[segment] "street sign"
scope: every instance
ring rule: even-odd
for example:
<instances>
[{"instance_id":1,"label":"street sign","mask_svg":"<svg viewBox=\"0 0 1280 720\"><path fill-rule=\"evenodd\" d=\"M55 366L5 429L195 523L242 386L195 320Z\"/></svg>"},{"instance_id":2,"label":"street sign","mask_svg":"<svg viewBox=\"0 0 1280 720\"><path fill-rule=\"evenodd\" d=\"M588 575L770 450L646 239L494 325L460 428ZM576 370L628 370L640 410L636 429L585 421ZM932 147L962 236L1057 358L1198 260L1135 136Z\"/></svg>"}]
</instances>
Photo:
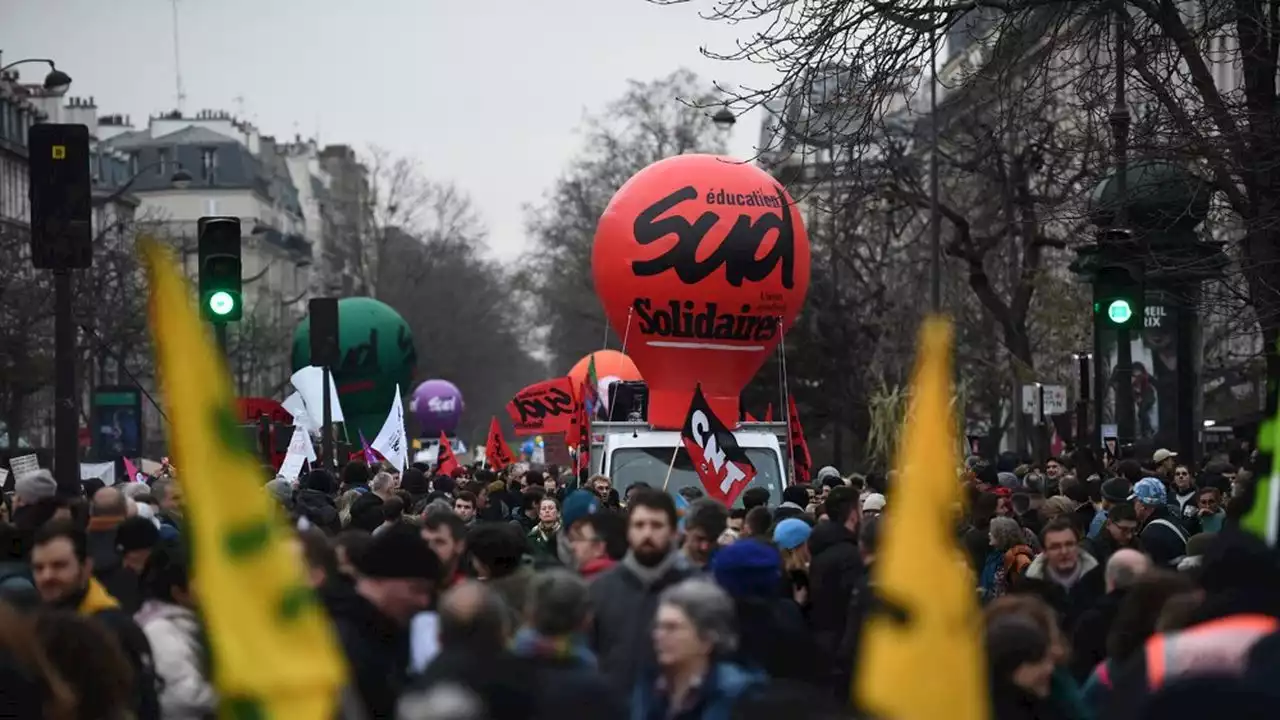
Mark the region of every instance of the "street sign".
<instances>
[{"instance_id":1,"label":"street sign","mask_svg":"<svg viewBox=\"0 0 1280 720\"><path fill-rule=\"evenodd\" d=\"M1021 387L1021 404L1023 413L1037 417L1067 414L1069 405L1066 386L1029 384Z\"/></svg>"}]
</instances>

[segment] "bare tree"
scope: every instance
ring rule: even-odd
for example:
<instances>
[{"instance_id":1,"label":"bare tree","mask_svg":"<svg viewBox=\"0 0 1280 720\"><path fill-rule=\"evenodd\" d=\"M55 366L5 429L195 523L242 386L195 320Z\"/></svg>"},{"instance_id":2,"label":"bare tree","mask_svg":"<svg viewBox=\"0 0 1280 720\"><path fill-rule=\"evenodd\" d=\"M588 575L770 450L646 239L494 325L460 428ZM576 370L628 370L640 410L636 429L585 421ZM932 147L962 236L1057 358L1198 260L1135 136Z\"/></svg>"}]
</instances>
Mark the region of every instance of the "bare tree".
<instances>
[{"instance_id":1,"label":"bare tree","mask_svg":"<svg viewBox=\"0 0 1280 720\"><path fill-rule=\"evenodd\" d=\"M688 70L679 70L664 78L647 82L631 81L627 92L597 115L588 118L584 129L585 141L580 155L571 162L541 205L529 209L527 231L535 248L525 257L522 281L536 299L549 328L548 341L553 368L562 370L606 341L615 348L621 340L607 335L607 322L592 287L591 252L597 222L616 190L639 170L663 158L694 151L720 153L725 151L724 141L704 107L715 102L716 92Z\"/></svg>"},{"instance_id":2,"label":"bare tree","mask_svg":"<svg viewBox=\"0 0 1280 720\"><path fill-rule=\"evenodd\" d=\"M947 36L978 40L959 61L970 66L969 77L994 83L1035 75L1052 78L1082 113L1101 120L1113 105L1116 23L1119 18L1133 128L1130 152L1135 159L1151 155L1184 163L1209 177L1227 212L1217 219L1216 235L1231 242L1229 253L1236 261L1226 285L1247 288L1247 309L1236 306L1225 312L1252 315L1257 323L1243 332L1261 332L1269 379L1280 379L1280 222L1276 212L1280 204L1280 122L1276 122L1280 45L1280 4L1275 0L1201 0L1187 4L1139 0L1124 3L1053 0L946 1L922 0L889 3L876 0L710 0L706 16L713 21L741 23L758 31L717 57L767 63L779 70L779 81L765 88L741 90L735 95L740 106L772 102L781 105L812 85L816 67L852 68L842 94L850 114L875 120L893 95L892 68L925 67ZM874 124L844 121L851 134L870 132ZM797 119L783 112L779 125L794 125ZM1107 137L1105 125L1097 124L1100 137ZM654 0L662 4L697 0Z\"/></svg>"}]
</instances>

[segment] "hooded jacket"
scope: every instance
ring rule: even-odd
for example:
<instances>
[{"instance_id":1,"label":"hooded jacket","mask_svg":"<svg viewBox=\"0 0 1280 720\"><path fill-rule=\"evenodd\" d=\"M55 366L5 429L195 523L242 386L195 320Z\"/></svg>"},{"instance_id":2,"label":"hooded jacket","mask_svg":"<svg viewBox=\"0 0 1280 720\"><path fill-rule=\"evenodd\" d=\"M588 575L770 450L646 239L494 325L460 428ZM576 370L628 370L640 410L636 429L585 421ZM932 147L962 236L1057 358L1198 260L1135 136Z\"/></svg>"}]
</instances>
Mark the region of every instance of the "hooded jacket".
<instances>
[{"instance_id":1,"label":"hooded jacket","mask_svg":"<svg viewBox=\"0 0 1280 720\"><path fill-rule=\"evenodd\" d=\"M205 653L200 634L200 625L193 610L174 604L149 599L134 617L150 644L161 686L159 702L164 720L201 720L217 712L217 698L209 681L203 659Z\"/></svg>"},{"instance_id":2,"label":"hooded jacket","mask_svg":"<svg viewBox=\"0 0 1280 720\"><path fill-rule=\"evenodd\" d=\"M1095 605L1105 593L1105 584L1102 567L1094 557L1086 551L1080 549L1078 562L1080 570L1077 581L1069 588L1065 588L1052 579L1049 573L1047 555L1042 553L1028 567L1019 589L1032 591L1039 595L1055 609L1062 621L1062 627L1072 628L1084 612Z\"/></svg>"},{"instance_id":3,"label":"hooded jacket","mask_svg":"<svg viewBox=\"0 0 1280 720\"><path fill-rule=\"evenodd\" d=\"M827 657L835 657L845 632L850 598L865 573L856 535L840 524L828 521L817 523L810 536L809 543L812 558L809 568L810 594L809 620L817 642Z\"/></svg>"}]
</instances>

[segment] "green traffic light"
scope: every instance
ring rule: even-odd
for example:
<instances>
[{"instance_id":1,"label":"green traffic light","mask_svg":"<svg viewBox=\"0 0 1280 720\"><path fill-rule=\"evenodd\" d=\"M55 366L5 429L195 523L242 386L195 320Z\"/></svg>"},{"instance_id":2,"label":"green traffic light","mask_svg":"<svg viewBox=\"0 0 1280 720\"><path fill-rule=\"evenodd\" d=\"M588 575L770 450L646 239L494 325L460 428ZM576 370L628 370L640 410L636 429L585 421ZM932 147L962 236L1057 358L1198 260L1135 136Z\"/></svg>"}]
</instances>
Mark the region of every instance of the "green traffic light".
<instances>
[{"instance_id":1,"label":"green traffic light","mask_svg":"<svg viewBox=\"0 0 1280 720\"><path fill-rule=\"evenodd\" d=\"M208 307L211 313L218 316L224 316L232 313L235 307L235 300L231 293L224 291L216 291L209 296L208 301Z\"/></svg>"},{"instance_id":2,"label":"green traffic light","mask_svg":"<svg viewBox=\"0 0 1280 720\"><path fill-rule=\"evenodd\" d=\"M1126 300L1122 299L1118 299L1112 301L1107 308L1107 316L1110 321L1116 324L1125 324L1132 318L1133 312L1130 303Z\"/></svg>"}]
</instances>

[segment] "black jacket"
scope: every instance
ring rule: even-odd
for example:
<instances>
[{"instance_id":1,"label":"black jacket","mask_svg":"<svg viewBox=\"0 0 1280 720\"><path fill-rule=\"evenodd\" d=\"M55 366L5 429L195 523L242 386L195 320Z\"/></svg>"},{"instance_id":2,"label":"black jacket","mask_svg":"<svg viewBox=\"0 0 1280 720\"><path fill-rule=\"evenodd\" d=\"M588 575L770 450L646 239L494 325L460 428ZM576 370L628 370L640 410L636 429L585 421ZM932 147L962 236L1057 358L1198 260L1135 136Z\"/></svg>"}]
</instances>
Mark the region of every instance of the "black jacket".
<instances>
[{"instance_id":1,"label":"black jacket","mask_svg":"<svg viewBox=\"0 0 1280 720\"><path fill-rule=\"evenodd\" d=\"M383 499L370 491L362 494L353 501L350 510L350 519L349 528L364 530L371 533L384 523L382 509Z\"/></svg>"},{"instance_id":2,"label":"black jacket","mask_svg":"<svg viewBox=\"0 0 1280 720\"><path fill-rule=\"evenodd\" d=\"M305 517L309 523L330 535L334 535L341 531L341 522L339 514L333 499L325 493L317 490L304 488L296 494L294 502L294 514L299 517Z\"/></svg>"},{"instance_id":3,"label":"black jacket","mask_svg":"<svg viewBox=\"0 0 1280 720\"><path fill-rule=\"evenodd\" d=\"M91 616L109 630L118 641L134 672L135 704L138 720L159 720L161 716L158 697L159 682L154 667L154 661L149 641L130 613L118 608L113 608L94 612Z\"/></svg>"},{"instance_id":4,"label":"black jacket","mask_svg":"<svg viewBox=\"0 0 1280 720\"><path fill-rule=\"evenodd\" d=\"M660 593L688 577L689 573L679 567L675 557L669 557L667 569L653 584L646 586L630 567L630 557L597 577L590 584L590 595L594 612L589 641L599 660L600 670L619 692L629 693L640 676L655 664L652 637L652 627Z\"/></svg>"},{"instance_id":5,"label":"black jacket","mask_svg":"<svg viewBox=\"0 0 1280 720\"><path fill-rule=\"evenodd\" d=\"M140 577L122 565L122 559L116 548L116 531L113 527L109 529L91 530L86 534L88 555L93 560L93 574L105 588L120 604L123 610L130 614L136 613L141 605Z\"/></svg>"},{"instance_id":6,"label":"black jacket","mask_svg":"<svg viewBox=\"0 0 1280 720\"><path fill-rule=\"evenodd\" d=\"M1083 567L1082 576L1067 590L1050 578L1047 566L1047 556L1043 554L1037 557L1027 569L1023 577L1014 587L1015 592L1039 595L1054 608L1060 620L1060 627L1072 629L1084 612L1093 607L1105 593L1104 568L1093 556L1081 551L1079 561Z\"/></svg>"},{"instance_id":7,"label":"black jacket","mask_svg":"<svg viewBox=\"0 0 1280 720\"><path fill-rule=\"evenodd\" d=\"M1139 544L1142 550L1151 556L1153 563L1159 566L1169 567L1173 561L1184 556L1186 552L1186 538L1173 528L1182 528L1181 519L1173 516L1166 504L1154 507L1152 515L1144 522L1139 535ZM1174 526L1172 528L1157 520L1166 521Z\"/></svg>"},{"instance_id":8,"label":"black jacket","mask_svg":"<svg viewBox=\"0 0 1280 720\"><path fill-rule=\"evenodd\" d=\"M350 668L356 689L369 719L393 718L396 701L406 682L410 644L408 630L383 614L350 586L342 583L334 583L322 589L322 597L332 619Z\"/></svg>"},{"instance_id":9,"label":"black jacket","mask_svg":"<svg viewBox=\"0 0 1280 720\"><path fill-rule=\"evenodd\" d=\"M1077 682L1083 684L1097 665L1107 658L1107 640L1110 630L1126 592L1124 588L1102 596L1093 607L1084 611L1070 630L1071 648L1070 670Z\"/></svg>"},{"instance_id":10,"label":"black jacket","mask_svg":"<svg viewBox=\"0 0 1280 720\"><path fill-rule=\"evenodd\" d=\"M775 679L790 679L812 682L827 668L799 609L792 599L741 597L734 600L739 631L739 642L737 651L730 659L741 666L760 669Z\"/></svg>"},{"instance_id":11,"label":"black jacket","mask_svg":"<svg viewBox=\"0 0 1280 720\"><path fill-rule=\"evenodd\" d=\"M829 521L817 523L808 541L812 556L809 570L810 592L810 624L819 647L829 657L835 657L844 634L848 615L849 599L865 574L855 534L839 524Z\"/></svg>"}]
</instances>

